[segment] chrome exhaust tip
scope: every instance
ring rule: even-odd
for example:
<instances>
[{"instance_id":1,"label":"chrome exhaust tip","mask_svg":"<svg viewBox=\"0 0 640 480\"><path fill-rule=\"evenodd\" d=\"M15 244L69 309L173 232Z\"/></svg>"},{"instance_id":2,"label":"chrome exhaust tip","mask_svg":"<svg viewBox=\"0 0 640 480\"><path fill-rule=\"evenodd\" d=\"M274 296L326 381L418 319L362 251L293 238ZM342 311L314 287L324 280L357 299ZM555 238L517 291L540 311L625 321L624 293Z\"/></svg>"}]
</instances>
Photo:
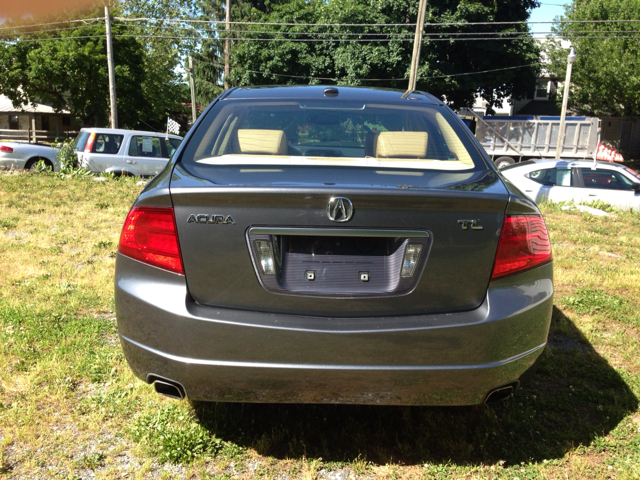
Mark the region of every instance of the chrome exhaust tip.
<instances>
[{"instance_id":1,"label":"chrome exhaust tip","mask_svg":"<svg viewBox=\"0 0 640 480\"><path fill-rule=\"evenodd\" d=\"M147 375L147 382L152 384L157 393L174 399L182 400L187 397L183 386L178 382L157 376L153 375Z\"/></svg>"},{"instance_id":2,"label":"chrome exhaust tip","mask_svg":"<svg viewBox=\"0 0 640 480\"><path fill-rule=\"evenodd\" d=\"M510 398L518 387L518 382L496 388L490 391L487 395L484 402L485 404L492 403L504 400Z\"/></svg>"}]
</instances>

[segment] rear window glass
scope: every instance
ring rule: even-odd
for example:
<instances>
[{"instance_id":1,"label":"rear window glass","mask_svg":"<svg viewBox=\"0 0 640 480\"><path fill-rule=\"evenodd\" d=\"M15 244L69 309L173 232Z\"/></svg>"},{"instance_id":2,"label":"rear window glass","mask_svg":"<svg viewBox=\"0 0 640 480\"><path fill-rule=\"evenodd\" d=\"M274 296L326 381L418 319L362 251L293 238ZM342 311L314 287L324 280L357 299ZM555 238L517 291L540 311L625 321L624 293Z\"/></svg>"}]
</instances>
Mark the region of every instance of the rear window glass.
<instances>
[{"instance_id":1,"label":"rear window glass","mask_svg":"<svg viewBox=\"0 0 640 480\"><path fill-rule=\"evenodd\" d=\"M590 188L616 190L632 190L633 181L629 179L619 172L611 170L592 170L589 168L582 168L581 170L585 187Z\"/></svg>"},{"instance_id":2,"label":"rear window glass","mask_svg":"<svg viewBox=\"0 0 640 480\"><path fill-rule=\"evenodd\" d=\"M172 138L165 138L164 141L167 154L169 158L173 155L179 146L181 142L181 140Z\"/></svg>"},{"instance_id":3,"label":"rear window glass","mask_svg":"<svg viewBox=\"0 0 640 480\"><path fill-rule=\"evenodd\" d=\"M551 168L547 169L542 169L528 173L528 177L532 180L543 185L552 186L575 186L572 173L570 168Z\"/></svg>"},{"instance_id":4,"label":"rear window glass","mask_svg":"<svg viewBox=\"0 0 640 480\"><path fill-rule=\"evenodd\" d=\"M160 142L160 138L149 136L133 136L130 143L128 154L130 156L162 158L162 150Z\"/></svg>"},{"instance_id":5,"label":"rear window glass","mask_svg":"<svg viewBox=\"0 0 640 480\"><path fill-rule=\"evenodd\" d=\"M74 142L74 147L75 151L83 151L85 147L87 140L89 137L90 133L85 131L81 131L76 138Z\"/></svg>"},{"instance_id":6,"label":"rear window glass","mask_svg":"<svg viewBox=\"0 0 640 480\"><path fill-rule=\"evenodd\" d=\"M112 154L116 154L119 152L121 144L123 139L123 135L119 135L98 133L96 136L93 146L92 152L95 153Z\"/></svg>"},{"instance_id":7,"label":"rear window glass","mask_svg":"<svg viewBox=\"0 0 640 480\"><path fill-rule=\"evenodd\" d=\"M349 102L333 103L306 100L280 101L261 101L223 100L209 114L188 145L181 162L216 165L264 164L383 167L452 170L468 170L476 168L476 162L481 163L476 151L472 157L473 146L464 127L455 120L450 112L440 107Z\"/></svg>"}]
</instances>

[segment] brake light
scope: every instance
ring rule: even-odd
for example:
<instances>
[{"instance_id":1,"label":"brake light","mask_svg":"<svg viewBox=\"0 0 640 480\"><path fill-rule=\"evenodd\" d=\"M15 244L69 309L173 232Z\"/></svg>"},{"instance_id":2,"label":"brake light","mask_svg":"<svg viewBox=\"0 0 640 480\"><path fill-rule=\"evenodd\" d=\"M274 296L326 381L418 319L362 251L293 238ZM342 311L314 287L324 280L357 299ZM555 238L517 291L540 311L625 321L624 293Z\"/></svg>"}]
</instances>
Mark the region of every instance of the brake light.
<instances>
[{"instance_id":1,"label":"brake light","mask_svg":"<svg viewBox=\"0 0 640 480\"><path fill-rule=\"evenodd\" d=\"M121 235L118 250L122 254L140 261L172 272L184 275L184 271L179 246L173 208L145 207L133 207L130 211L125 222Z\"/></svg>"},{"instance_id":2,"label":"brake light","mask_svg":"<svg viewBox=\"0 0 640 480\"><path fill-rule=\"evenodd\" d=\"M541 216L526 216L506 215L504 218L491 280L524 271L548 262L552 260L552 255L550 241L546 226Z\"/></svg>"},{"instance_id":3,"label":"brake light","mask_svg":"<svg viewBox=\"0 0 640 480\"><path fill-rule=\"evenodd\" d=\"M84 150L85 153L90 153L92 149L96 135L96 133L91 133L88 139L87 140Z\"/></svg>"},{"instance_id":4,"label":"brake light","mask_svg":"<svg viewBox=\"0 0 640 480\"><path fill-rule=\"evenodd\" d=\"M11 153L15 150L12 148L7 146L1 145L0 146L0 151L5 152Z\"/></svg>"}]
</instances>

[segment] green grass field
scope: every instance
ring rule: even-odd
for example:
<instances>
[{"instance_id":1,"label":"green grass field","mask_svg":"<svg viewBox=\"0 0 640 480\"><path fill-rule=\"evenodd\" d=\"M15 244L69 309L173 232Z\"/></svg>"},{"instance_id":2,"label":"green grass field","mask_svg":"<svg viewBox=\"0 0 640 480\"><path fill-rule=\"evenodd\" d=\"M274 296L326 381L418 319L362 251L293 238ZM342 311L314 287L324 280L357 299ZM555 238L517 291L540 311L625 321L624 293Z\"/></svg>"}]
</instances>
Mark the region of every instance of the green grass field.
<instances>
[{"instance_id":1,"label":"green grass field","mask_svg":"<svg viewBox=\"0 0 640 480\"><path fill-rule=\"evenodd\" d=\"M507 401L487 406L448 408L313 405L195 404L162 398L130 372L119 345L113 305L113 267L119 232L129 207L141 188L134 179L108 179L104 182L49 174L1 173L0 182L0 478L307 478L485 478L508 479L640 478L640 258L640 214L616 212L611 217L595 217L551 205L542 206L554 247L556 300L549 344L535 380Z\"/></svg>"}]
</instances>

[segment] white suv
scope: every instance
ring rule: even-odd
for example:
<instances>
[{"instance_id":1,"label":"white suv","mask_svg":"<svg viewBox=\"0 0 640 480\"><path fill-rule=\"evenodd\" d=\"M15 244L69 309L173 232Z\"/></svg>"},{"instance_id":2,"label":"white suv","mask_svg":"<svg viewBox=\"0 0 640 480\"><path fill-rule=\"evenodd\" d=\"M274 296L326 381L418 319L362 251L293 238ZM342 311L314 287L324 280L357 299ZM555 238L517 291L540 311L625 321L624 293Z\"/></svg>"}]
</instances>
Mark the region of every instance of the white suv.
<instances>
[{"instance_id":1,"label":"white suv","mask_svg":"<svg viewBox=\"0 0 640 480\"><path fill-rule=\"evenodd\" d=\"M90 170L95 173L105 172L120 175L153 176L161 171L182 141L182 137L155 132L99 128L85 128L80 131L75 142L79 165Z\"/></svg>"}]
</instances>

